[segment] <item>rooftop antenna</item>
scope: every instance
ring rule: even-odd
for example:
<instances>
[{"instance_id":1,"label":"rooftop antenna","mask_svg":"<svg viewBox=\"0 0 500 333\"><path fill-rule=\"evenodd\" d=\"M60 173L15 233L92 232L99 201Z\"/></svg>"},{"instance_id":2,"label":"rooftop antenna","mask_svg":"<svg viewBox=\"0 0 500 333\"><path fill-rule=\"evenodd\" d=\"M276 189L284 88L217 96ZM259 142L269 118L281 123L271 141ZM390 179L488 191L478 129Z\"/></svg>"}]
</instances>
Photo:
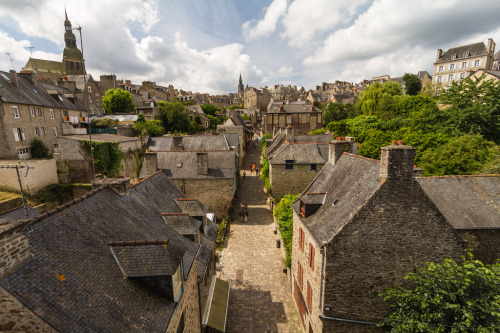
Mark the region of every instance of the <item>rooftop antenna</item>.
<instances>
[{"instance_id":1,"label":"rooftop antenna","mask_svg":"<svg viewBox=\"0 0 500 333\"><path fill-rule=\"evenodd\" d=\"M30 60L32 68L32 72L35 73L36 73L36 71L34 67L32 54L32 50L36 47L29 46L31 47L26 47L30 49Z\"/></svg>"},{"instance_id":2,"label":"rooftop antenna","mask_svg":"<svg viewBox=\"0 0 500 333\"><path fill-rule=\"evenodd\" d=\"M13 65L13 60L10 53L6 53L9 57L12 67L12 68L15 72L14 63Z\"/></svg>"}]
</instances>

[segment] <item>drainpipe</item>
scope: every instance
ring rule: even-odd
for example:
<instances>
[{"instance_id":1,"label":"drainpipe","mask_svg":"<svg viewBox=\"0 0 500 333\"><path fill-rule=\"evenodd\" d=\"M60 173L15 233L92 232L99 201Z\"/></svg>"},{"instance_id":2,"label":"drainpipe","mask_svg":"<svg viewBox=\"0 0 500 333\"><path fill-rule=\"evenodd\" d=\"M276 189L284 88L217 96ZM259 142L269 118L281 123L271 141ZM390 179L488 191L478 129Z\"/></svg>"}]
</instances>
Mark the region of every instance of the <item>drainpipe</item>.
<instances>
[{"instance_id":1,"label":"drainpipe","mask_svg":"<svg viewBox=\"0 0 500 333\"><path fill-rule=\"evenodd\" d=\"M375 325L378 323L357 320L342 318L333 317L325 316L323 313L322 294L323 296L323 282L324 264L326 252L325 250L326 248L326 242L323 242L323 244L320 249L320 253L322 254L321 277L320 275L321 280L320 285L320 292L319 309L320 313L319 318L323 320L327 320L345 322L360 324L367 325Z\"/></svg>"}]
</instances>

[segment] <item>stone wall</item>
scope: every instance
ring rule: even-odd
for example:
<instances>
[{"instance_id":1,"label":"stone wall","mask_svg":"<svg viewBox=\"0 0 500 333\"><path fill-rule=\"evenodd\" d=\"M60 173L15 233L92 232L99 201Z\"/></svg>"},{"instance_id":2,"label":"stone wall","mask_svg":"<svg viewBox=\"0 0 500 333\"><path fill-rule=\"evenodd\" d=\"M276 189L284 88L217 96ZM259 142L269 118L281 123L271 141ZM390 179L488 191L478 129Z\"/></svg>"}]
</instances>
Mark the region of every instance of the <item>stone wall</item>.
<instances>
[{"instance_id":1,"label":"stone wall","mask_svg":"<svg viewBox=\"0 0 500 333\"><path fill-rule=\"evenodd\" d=\"M214 212L217 218L227 217L227 213L226 209L233 197L233 193L234 189L233 184L233 179L216 178L214 179L171 179L181 191L185 193L188 198L195 198L208 207L208 211Z\"/></svg>"},{"instance_id":2,"label":"stone wall","mask_svg":"<svg viewBox=\"0 0 500 333\"><path fill-rule=\"evenodd\" d=\"M90 182L93 178L93 174L92 165L90 159L88 160L57 160L57 174L59 182L64 184L67 183L86 183Z\"/></svg>"},{"instance_id":3,"label":"stone wall","mask_svg":"<svg viewBox=\"0 0 500 333\"><path fill-rule=\"evenodd\" d=\"M311 164L294 164L292 169L285 169L285 164L270 164L270 169L269 174L272 187L272 196L279 199L288 194L298 194L303 192L306 188L318 174L321 169L323 168L324 164L317 164L316 171L311 171Z\"/></svg>"},{"instance_id":4,"label":"stone wall","mask_svg":"<svg viewBox=\"0 0 500 333\"><path fill-rule=\"evenodd\" d=\"M28 194L34 194L40 189L51 184L58 183L57 168L55 159L41 159L39 160L29 160L25 162L31 167L26 175L27 168L23 168L19 169L23 189ZM0 183L3 188L16 192L20 192L17 173L15 168L0 168ZM6 162L9 165L16 165L18 161L14 161L11 163ZM27 166L23 162L22 166Z\"/></svg>"},{"instance_id":5,"label":"stone wall","mask_svg":"<svg viewBox=\"0 0 500 333\"><path fill-rule=\"evenodd\" d=\"M22 233L22 224L15 227L0 234L0 276L11 273L18 268L31 259L31 255L28 237Z\"/></svg>"},{"instance_id":6,"label":"stone wall","mask_svg":"<svg viewBox=\"0 0 500 333\"><path fill-rule=\"evenodd\" d=\"M201 330L200 310L199 305L197 281L197 263L196 259L192 266L187 279L184 282L184 293L179 303L176 308L173 316L171 319L167 332L176 332L182 318L184 322L184 332L200 332Z\"/></svg>"},{"instance_id":7,"label":"stone wall","mask_svg":"<svg viewBox=\"0 0 500 333\"><path fill-rule=\"evenodd\" d=\"M327 280L324 291L324 306L331 306L332 311L324 311L326 316L360 320L373 322L390 313L390 309L377 294L384 292L386 288L399 284L404 284L403 276L419 267L425 267L427 261L442 262L445 258L458 259L464 253L465 243L460 236L449 224L425 194L414 179L404 181L388 180L382 183L381 187L342 229L326 247L326 264L325 269ZM340 330L339 326L345 323L328 321L328 327L332 330ZM342 331L354 332L365 331L365 325L358 325L351 329Z\"/></svg>"},{"instance_id":8,"label":"stone wall","mask_svg":"<svg viewBox=\"0 0 500 333\"><path fill-rule=\"evenodd\" d=\"M500 236L500 230L488 229L476 229L472 230L458 230L464 240L469 241L469 248L471 248L474 258L479 260L486 264L494 264L496 260L500 259L500 244L499 240Z\"/></svg>"}]
</instances>

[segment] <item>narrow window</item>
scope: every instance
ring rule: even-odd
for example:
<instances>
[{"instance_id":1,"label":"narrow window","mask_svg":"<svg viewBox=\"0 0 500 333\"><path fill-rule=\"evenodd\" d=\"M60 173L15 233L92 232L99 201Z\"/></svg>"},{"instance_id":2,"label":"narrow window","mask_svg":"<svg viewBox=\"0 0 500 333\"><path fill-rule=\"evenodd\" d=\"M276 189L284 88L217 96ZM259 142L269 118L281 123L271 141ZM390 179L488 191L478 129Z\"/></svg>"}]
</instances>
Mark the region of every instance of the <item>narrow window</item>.
<instances>
[{"instance_id":1,"label":"narrow window","mask_svg":"<svg viewBox=\"0 0 500 333\"><path fill-rule=\"evenodd\" d=\"M474 67L476 67L480 66L480 60L475 60L474 65Z\"/></svg>"},{"instance_id":2,"label":"narrow window","mask_svg":"<svg viewBox=\"0 0 500 333\"><path fill-rule=\"evenodd\" d=\"M88 92L91 92L92 91L90 86L88 86Z\"/></svg>"},{"instance_id":3,"label":"narrow window","mask_svg":"<svg viewBox=\"0 0 500 333\"><path fill-rule=\"evenodd\" d=\"M35 117L36 115L35 110L36 109L32 107L31 109L30 107L30 112L32 117Z\"/></svg>"},{"instance_id":4,"label":"narrow window","mask_svg":"<svg viewBox=\"0 0 500 333\"><path fill-rule=\"evenodd\" d=\"M39 136L40 135L39 128L37 127L34 128L35 134L35 136Z\"/></svg>"},{"instance_id":5,"label":"narrow window","mask_svg":"<svg viewBox=\"0 0 500 333\"><path fill-rule=\"evenodd\" d=\"M442 66L439 66L438 72L442 72L444 68L444 66L440 65Z\"/></svg>"},{"instance_id":6,"label":"narrow window","mask_svg":"<svg viewBox=\"0 0 500 333\"><path fill-rule=\"evenodd\" d=\"M469 55L468 52L465 52L463 56L464 58L468 58Z\"/></svg>"},{"instance_id":7,"label":"narrow window","mask_svg":"<svg viewBox=\"0 0 500 333\"><path fill-rule=\"evenodd\" d=\"M466 73L460 73L460 79L464 79L466 77Z\"/></svg>"},{"instance_id":8,"label":"narrow window","mask_svg":"<svg viewBox=\"0 0 500 333\"><path fill-rule=\"evenodd\" d=\"M450 70L454 70L455 68L455 64L450 64Z\"/></svg>"},{"instance_id":9,"label":"narrow window","mask_svg":"<svg viewBox=\"0 0 500 333\"><path fill-rule=\"evenodd\" d=\"M307 306L310 313L311 313L312 309L312 289L308 280L307 285Z\"/></svg>"},{"instance_id":10,"label":"narrow window","mask_svg":"<svg viewBox=\"0 0 500 333\"><path fill-rule=\"evenodd\" d=\"M38 115L40 117L42 117L43 116L42 109L40 108L37 109Z\"/></svg>"},{"instance_id":11,"label":"narrow window","mask_svg":"<svg viewBox=\"0 0 500 333\"><path fill-rule=\"evenodd\" d=\"M438 76L437 78L437 82L442 82L442 76Z\"/></svg>"},{"instance_id":12,"label":"narrow window","mask_svg":"<svg viewBox=\"0 0 500 333\"><path fill-rule=\"evenodd\" d=\"M314 271L314 261L315 251L313 246L311 242L309 248L309 264L310 268Z\"/></svg>"},{"instance_id":13,"label":"narrow window","mask_svg":"<svg viewBox=\"0 0 500 333\"><path fill-rule=\"evenodd\" d=\"M40 136L44 136L45 134L44 127L40 127Z\"/></svg>"},{"instance_id":14,"label":"narrow window","mask_svg":"<svg viewBox=\"0 0 500 333\"><path fill-rule=\"evenodd\" d=\"M51 128L53 129L53 133L54 137L57 137L58 136L57 129L56 127Z\"/></svg>"},{"instance_id":15,"label":"narrow window","mask_svg":"<svg viewBox=\"0 0 500 333\"><path fill-rule=\"evenodd\" d=\"M448 77L448 81L451 82L453 81L454 77L453 73L452 75L451 73Z\"/></svg>"},{"instance_id":16,"label":"narrow window","mask_svg":"<svg viewBox=\"0 0 500 333\"><path fill-rule=\"evenodd\" d=\"M467 62L462 62L461 68L463 68L461 69L467 68Z\"/></svg>"},{"instance_id":17,"label":"narrow window","mask_svg":"<svg viewBox=\"0 0 500 333\"><path fill-rule=\"evenodd\" d=\"M452 60L456 60L456 54L453 54L451 58Z\"/></svg>"},{"instance_id":18,"label":"narrow window","mask_svg":"<svg viewBox=\"0 0 500 333\"><path fill-rule=\"evenodd\" d=\"M317 171L317 164L311 164L311 171Z\"/></svg>"},{"instance_id":19,"label":"narrow window","mask_svg":"<svg viewBox=\"0 0 500 333\"><path fill-rule=\"evenodd\" d=\"M53 109L51 109L49 110L50 116L51 119L55 119L55 117Z\"/></svg>"},{"instance_id":20,"label":"narrow window","mask_svg":"<svg viewBox=\"0 0 500 333\"><path fill-rule=\"evenodd\" d=\"M303 230L299 228L299 247L301 251L304 251L304 234Z\"/></svg>"},{"instance_id":21,"label":"narrow window","mask_svg":"<svg viewBox=\"0 0 500 333\"><path fill-rule=\"evenodd\" d=\"M299 261L297 261L298 267L298 283L301 289L303 289L303 270L302 266Z\"/></svg>"},{"instance_id":22,"label":"narrow window","mask_svg":"<svg viewBox=\"0 0 500 333\"><path fill-rule=\"evenodd\" d=\"M12 106L12 110L13 112L14 118L20 118L20 115L19 110L17 106Z\"/></svg>"}]
</instances>

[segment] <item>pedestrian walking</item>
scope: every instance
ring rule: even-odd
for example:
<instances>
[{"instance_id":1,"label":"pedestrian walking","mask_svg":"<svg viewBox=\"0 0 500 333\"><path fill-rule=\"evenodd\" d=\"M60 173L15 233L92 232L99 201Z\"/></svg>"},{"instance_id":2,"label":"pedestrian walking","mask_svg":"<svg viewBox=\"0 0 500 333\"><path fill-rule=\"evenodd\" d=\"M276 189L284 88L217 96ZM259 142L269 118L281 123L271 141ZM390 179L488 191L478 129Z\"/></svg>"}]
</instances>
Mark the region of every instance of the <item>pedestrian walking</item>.
<instances>
[{"instance_id":1,"label":"pedestrian walking","mask_svg":"<svg viewBox=\"0 0 500 333\"><path fill-rule=\"evenodd\" d=\"M256 174L258 177L259 173L259 170L256 166L255 172L256 170Z\"/></svg>"},{"instance_id":2,"label":"pedestrian walking","mask_svg":"<svg viewBox=\"0 0 500 333\"><path fill-rule=\"evenodd\" d=\"M248 220L248 208L247 204L245 204L244 209L244 219L246 223Z\"/></svg>"},{"instance_id":3,"label":"pedestrian walking","mask_svg":"<svg viewBox=\"0 0 500 333\"><path fill-rule=\"evenodd\" d=\"M246 172L244 169L243 174L244 179L246 179Z\"/></svg>"}]
</instances>

